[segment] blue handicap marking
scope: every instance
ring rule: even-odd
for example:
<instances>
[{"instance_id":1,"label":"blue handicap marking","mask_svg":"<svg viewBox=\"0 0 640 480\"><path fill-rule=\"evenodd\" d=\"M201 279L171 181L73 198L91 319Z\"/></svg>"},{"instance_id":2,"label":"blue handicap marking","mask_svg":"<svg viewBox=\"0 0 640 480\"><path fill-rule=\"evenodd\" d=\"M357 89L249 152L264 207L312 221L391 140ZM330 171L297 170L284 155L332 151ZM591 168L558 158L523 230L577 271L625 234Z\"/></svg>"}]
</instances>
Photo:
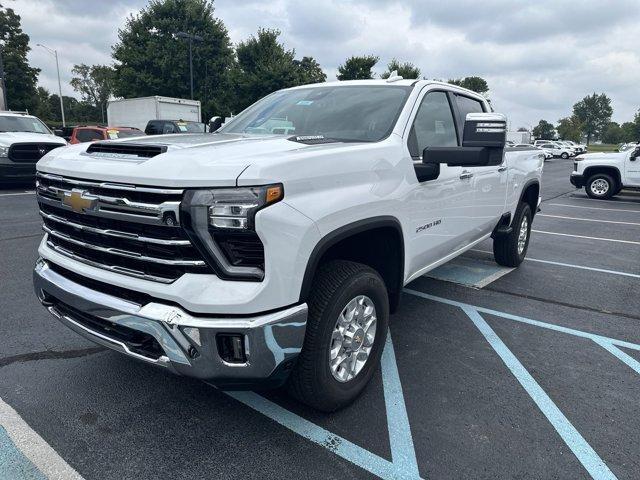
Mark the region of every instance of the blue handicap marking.
<instances>
[{"instance_id":1,"label":"blue handicap marking","mask_svg":"<svg viewBox=\"0 0 640 480\"><path fill-rule=\"evenodd\" d=\"M0 479L5 480L46 480L46 477L33 464L15 445L12 441L4 428L0 425Z\"/></svg>"},{"instance_id":2,"label":"blue handicap marking","mask_svg":"<svg viewBox=\"0 0 640 480\"><path fill-rule=\"evenodd\" d=\"M246 391L226 392L230 396L296 433L377 476L385 480L408 479L420 479L413 441L401 385L391 336L389 331L381 360L382 376L391 454L391 462L352 442L323 428L304 418L253 392Z\"/></svg>"},{"instance_id":3,"label":"blue handicap marking","mask_svg":"<svg viewBox=\"0 0 640 480\"><path fill-rule=\"evenodd\" d=\"M436 268L425 274L424 276L436 279L478 288L482 288L513 270L513 268L503 267L491 261L465 257L457 257L446 263Z\"/></svg>"}]
</instances>

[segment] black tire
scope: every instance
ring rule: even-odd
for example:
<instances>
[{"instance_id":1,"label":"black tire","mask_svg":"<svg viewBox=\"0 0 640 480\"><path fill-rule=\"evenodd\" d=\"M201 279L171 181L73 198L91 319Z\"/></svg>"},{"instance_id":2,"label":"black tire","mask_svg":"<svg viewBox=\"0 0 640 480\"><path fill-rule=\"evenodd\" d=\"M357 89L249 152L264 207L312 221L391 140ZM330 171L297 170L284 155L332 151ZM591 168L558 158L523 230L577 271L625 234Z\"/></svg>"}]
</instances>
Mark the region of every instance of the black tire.
<instances>
[{"instance_id":1,"label":"black tire","mask_svg":"<svg viewBox=\"0 0 640 480\"><path fill-rule=\"evenodd\" d=\"M569 154L565 152L564 151L561 155L562 160L563 159L567 159L569 158Z\"/></svg>"},{"instance_id":2,"label":"black tire","mask_svg":"<svg viewBox=\"0 0 640 480\"><path fill-rule=\"evenodd\" d=\"M585 190L588 196L595 199L609 199L619 191L618 189L617 182L609 174L599 173L591 176L587 181L585 186ZM606 185L606 187L597 188L596 185L602 186Z\"/></svg>"},{"instance_id":3,"label":"black tire","mask_svg":"<svg viewBox=\"0 0 640 480\"><path fill-rule=\"evenodd\" d=\"M532 222L532 213L530 205L525 202L521 202L518 206L512 224L513 229L511 233L507 235L495 236L493 243L493 249L495 261L501 265L509 267L517 267L521 264L525 257L527 252L530 239L531 226ZM518 242L523 221L526 217L527 224L526 242L522 251L519 253Z\"/></svg>"},{"instance_id":4,"label":"black tire","mask_svg":"<svg viewBox=\"0 0 640 480\"><path fill-rule=\"evenodd\" d=\"M315 276L308 302L309 311L304 344L287 384L288 392L298 400L316 409L326 412L335 411L348 405L356 399L369 382L379 364L386 338L388 328L389 306L388 294L383 280L376 271L365 265L349 261L335 260L321 266ZM377 320L375 336L369 357L359 373L352 379L346 382L339 382L332 374L329 363L332 334L338 318L347 304L358 295L365 295L371 299L375 307Z\"/></svg>"}]
</instances>

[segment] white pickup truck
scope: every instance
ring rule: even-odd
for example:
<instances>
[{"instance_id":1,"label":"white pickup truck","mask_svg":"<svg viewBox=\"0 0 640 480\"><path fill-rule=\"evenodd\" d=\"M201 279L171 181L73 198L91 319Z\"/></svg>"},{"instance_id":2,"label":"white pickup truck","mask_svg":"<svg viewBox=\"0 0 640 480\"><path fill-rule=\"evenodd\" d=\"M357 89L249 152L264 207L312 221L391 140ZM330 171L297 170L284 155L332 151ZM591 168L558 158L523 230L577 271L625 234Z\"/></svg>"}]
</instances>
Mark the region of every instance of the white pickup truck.
<instances>
[{"instance_id":1,"label":"white pickup truck","mask_svg":"<svg viewBox=\"0 0 640 480\"><path fill-rule=\"evenodd\" d=\"M159 136L76 145L51 152L38 163L37 195L45 230L34 272L34 288L43 305L68 327L92 340L150 364L166 367L180 374L206 379L222 388L259 388L286 384L295 397L316 408L331 412L349 403L364 389L378 365L387 333L390 313L396 309L404 285L492 236L497 263L515 267L521 263L527 251L532 220L538 207L544 156L539 149L505 149L505 117L494 113L483 96L450 84L394 77L388 80L350 81L309 85L274 92L241 113L214 134Z\"/></svg>"},{"instance_id":2,"label":"white pickup truck","mask_svg":"<svg viewBox=\"0 0 640 480\"><path fill-rule=\"evenodd\" d=\"M640 146L636 146L623 151L617 152L582 154L574 160L574 170L570 176L571 183L577 188L584 188L589 197L597 199L608 199L616 195L624 188L640 188Z\"/></svg>"}]
</instances>

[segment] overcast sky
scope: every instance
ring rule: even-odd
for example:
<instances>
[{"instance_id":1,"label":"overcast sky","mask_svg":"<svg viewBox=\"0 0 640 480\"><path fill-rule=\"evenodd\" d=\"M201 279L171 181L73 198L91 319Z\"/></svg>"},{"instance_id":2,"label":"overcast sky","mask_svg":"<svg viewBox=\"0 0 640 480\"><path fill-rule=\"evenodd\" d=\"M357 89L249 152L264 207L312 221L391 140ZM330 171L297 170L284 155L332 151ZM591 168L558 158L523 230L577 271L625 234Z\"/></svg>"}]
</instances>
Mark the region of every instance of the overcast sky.
<instances>
[{"instance_id":1,"label":"overcast sky","mask_svg":"<svg viewBox=\"0 0 640 480\"><path fill-rule=\"evenodd\" d=\"M539 0L535 1L469 0L448 1L336 0L313 1L307 0L216 0L216 14L226 25L232 42L236 43L254 33L261 27L280 29L287 48L295 48L298 58L307 55L317 59L331 80L335 79L337 68L349 55L375 54L381 58L376 71L384 71L386 63L393 57L416 64L427 78L445 79L479 74L487 79L494 108L510 117L512 128L535 125L541 117L552 122L570 114L572 105L590 92L604 92L612 98L616 122L629 121L640 107L640 0L590 1ZM111 48L126 17L147 4L139 0L5 0L3 4L16 10L22 17L23 30L31 37L30 63L41 68L40 84L54 93L57 89L54 57L35 44L41 43L59 51L63 94L75 95L69 84L72 66L77 63L111 64Z\"/></svg>"}]
</instances>

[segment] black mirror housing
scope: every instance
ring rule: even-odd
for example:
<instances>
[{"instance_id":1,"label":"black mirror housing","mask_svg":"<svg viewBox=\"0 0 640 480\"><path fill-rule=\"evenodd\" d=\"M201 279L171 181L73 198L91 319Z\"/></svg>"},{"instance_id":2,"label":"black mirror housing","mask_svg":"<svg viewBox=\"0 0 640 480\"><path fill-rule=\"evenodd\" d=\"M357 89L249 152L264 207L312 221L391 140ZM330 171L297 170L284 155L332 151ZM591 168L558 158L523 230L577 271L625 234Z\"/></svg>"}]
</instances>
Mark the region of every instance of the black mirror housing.
<instances>
[{"instance_id":1,"label":"black mirror housing","mask_svg":"<svg viewBox=\"0 0 640 480\"><path fill-rule=\"evenodd\" d=\"M479 147L426 147L423 152L423 163L428 164L446 164L449 166L460 166L465 167L498 165L502 163L503 149L499 148Z\"/></svg>"},{"instance_id":2,"label":"black mirror housing","mask_svg":"<svg viewBox=\"0 0 640 480\"><path fill-rule=\"evenodd\" d=\"M506 118L504 115L495 113L468 113L464 125L462 147L477 147L504 148L506 144Z\"/></svg>"}]
</instances>

